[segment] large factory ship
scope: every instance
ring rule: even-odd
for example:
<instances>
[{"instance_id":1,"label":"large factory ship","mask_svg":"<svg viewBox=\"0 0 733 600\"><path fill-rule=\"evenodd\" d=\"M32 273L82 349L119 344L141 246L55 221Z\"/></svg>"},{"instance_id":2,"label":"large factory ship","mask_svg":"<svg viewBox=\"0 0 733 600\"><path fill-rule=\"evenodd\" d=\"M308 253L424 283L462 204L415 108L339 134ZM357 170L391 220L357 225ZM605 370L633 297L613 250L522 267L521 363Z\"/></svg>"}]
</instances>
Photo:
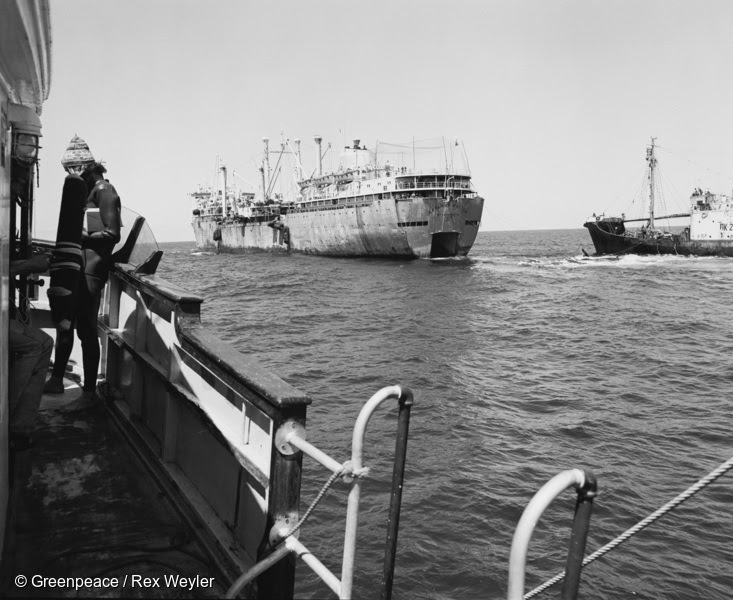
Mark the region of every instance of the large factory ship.
<instances>
[{"instance_id":1,"label":"large factory ship","mask_svg":"<svg viewBox=\"0 0 733 600\"><path fill-rule=\"evenodd\" d=\"M265 159L261 168L261 183L257 192L242 192L227 183L227 169L220 165L216 184L210 188L201 188L192 195L194 205L192 222L198 248L232 252L253 250L290 251L333 256L428 258L459 257L468 255L478 233L484 200L474 191L467 166L455 168L452 154L458 146L457 142L418 147L384 145L411 150L411 165L378 163L376 152L368 149L357 140L341 152L338 169L324 174L321 138L316 137L318 166L313 176L304 178L298 140L294 150L286 140L279 151L278 166L285 151L295 158L298 192L291 202L274 193L274 179L270 174L268 143L265 139ZM415 155L429 148L440 151L442 158L438 167L418 167ZM406 154L393 152L391 158L398 154L402 163Z\"/></svg>"}]
</instances>

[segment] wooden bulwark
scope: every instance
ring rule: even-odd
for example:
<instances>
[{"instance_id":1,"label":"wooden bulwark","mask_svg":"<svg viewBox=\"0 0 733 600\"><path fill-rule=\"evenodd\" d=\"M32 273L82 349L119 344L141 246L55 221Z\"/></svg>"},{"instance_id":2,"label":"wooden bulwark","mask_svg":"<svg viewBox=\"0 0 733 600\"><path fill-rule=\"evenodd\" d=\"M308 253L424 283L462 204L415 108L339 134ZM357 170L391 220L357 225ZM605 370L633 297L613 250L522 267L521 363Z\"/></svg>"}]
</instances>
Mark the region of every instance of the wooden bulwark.
<instances>
[{"instance_id":1,"label":"wooden bulwark","mask_svg":"<svg viewBox=\"0 0 733 600\"><path fill-rule=\"evenodd\" d=\"M103 344L103 369L110 394L114 397L117 419L174 495L189 519L198 520L213 557L221 564L222 571L235 578L259 559L267 549L269 532L277 518L298 513L303 455L283 456L275 448L274 435L281 423L291 418L304 425L309 398L255 362L218 339L200 324L201 299L151 275L137 275L131 265L118 265L110 277L100 322ZM278 563L259 578L254 592L258 598L293 598L295 560L293 556Z\"/></svg>"}]
</instances>

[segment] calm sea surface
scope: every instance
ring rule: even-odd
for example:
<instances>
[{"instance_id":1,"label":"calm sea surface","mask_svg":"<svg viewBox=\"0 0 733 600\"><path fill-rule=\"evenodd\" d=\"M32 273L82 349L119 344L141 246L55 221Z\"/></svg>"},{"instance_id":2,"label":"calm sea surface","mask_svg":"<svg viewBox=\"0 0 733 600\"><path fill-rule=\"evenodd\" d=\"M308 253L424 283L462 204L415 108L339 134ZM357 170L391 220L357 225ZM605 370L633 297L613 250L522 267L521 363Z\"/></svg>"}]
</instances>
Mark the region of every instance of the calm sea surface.
<instances>
[{"instance_id":1,"label":"calm sea surface","mask_svg":"<svg viewBox=\"0 0 733 600\"><path fill-rule=\"evenodd\" d=\"M193 252L193 243L165 244L159 275L205 298L201 320L223 339L314 399L308 413L308 439L340 461L349 459L352 428L362 404L381 387L397 384L412 388L414 396L394 591L395 599L481 599L506 597L508 554L515 526L532 495L557 472L576 467L593 471L600 483L586 552L591 553L657 509L733 455L731 395L733 380L733 259L659 257L583 258L582 249L593 250L586 230L481 233L468 259L404 262L370 259L338 259L298 255L218 255ZM733 476L730 472L674 511L584 570L580 598L728 599L733 597ZM354 597L379 598L397 406L383 405L369 423L364 456L372 472L362 491ZM563 570L575 497L569 490L544 515L531 542L526 585L528 591ZM333 487L303 529L300 539L339 576L347 486ZM301 509L305 509L331 473L306 457ZM332 597L328 590L301 561L296 592L298 599ZM559 585L538 597L558 597Z\"/></svg>"}]
</instances>

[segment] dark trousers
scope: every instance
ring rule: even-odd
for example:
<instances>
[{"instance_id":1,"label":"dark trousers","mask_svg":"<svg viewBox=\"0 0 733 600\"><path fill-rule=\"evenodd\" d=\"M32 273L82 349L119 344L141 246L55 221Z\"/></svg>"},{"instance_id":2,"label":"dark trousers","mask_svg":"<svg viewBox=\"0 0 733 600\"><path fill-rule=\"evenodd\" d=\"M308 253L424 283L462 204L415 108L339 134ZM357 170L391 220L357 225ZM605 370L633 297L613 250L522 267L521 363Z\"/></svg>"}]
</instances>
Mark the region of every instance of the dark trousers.
<instances>
[{"instance_id":1,"label":"dark trousers","mask_svg":"<svg viewBox=\"0 0 733 600\"><path fill-rule=\"evenodd\" d=\"M82 345L83 370L84 374L83 389L86 393L95 391L100 359L100 347L97 329L97 321L104 284L93 277L88 275L81 275L78 289L76 311L72 327L66 331L57 331L54 363L52 375L58 378L63 378L74 344L74 328Z\"/></svg>"}]
</instances>

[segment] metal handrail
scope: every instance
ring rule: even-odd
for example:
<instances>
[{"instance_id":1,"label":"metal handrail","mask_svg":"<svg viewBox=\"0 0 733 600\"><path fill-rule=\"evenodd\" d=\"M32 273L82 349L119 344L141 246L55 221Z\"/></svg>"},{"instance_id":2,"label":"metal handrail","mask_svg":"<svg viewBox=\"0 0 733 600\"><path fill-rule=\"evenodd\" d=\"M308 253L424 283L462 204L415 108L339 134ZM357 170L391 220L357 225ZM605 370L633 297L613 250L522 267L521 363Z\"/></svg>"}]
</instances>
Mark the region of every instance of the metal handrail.
<instances>
[{"instance_id":1,"label":"metal handrail","mask_svg":"<svg viewBox=\"0 0 733 600\"><path fill-rule=\"evenodd\" d=\"M341 580L322 563L295 537L299 525L291 530L281 524L275 526L269 535L273 544L282 543L268 556L259 562L237 579L227 592L226 598L234 598L250 582L280 560L292 552L301 558L329 587L342 600L350 600L352 592L361 480L369 471L363 464L364 439L367 425L376 408L389 399L399 400L400 411L393 478L389 525L385 555L385 573L382 590L382 599L387 600L391 597L392 575L396 545L409 420L409 414L413 401L412 393L409 389L398 386L388 386L380 390L369 399L362 408L355 423L352 441L351 461L342 464L305 440L305 428L295 421L285 422L276 434L276 446L281 454L288 455L300 451L314 459L333 472L350 479L350 489L348 498Z\"/></svg>"},{"instance_id":2,"label":"metal handrail","mask_svg":"<svg viewBox=\"0 0 733 600\"><path fill-rule=\"evenodd\" d=\"M363 446L366 427L375 409L382 403L390 398L400 399L404 397L402 390L398 385L384 388L372 396L362 409L355 424L352 442L352 459L354 474L348 498L341 583L342 591L340 598L345 599L351 598L355 553L358 512L361 488L361 480L359 476L363 469ZM412 402L411 394L408 390L410 405Z\"/></svg>"},{"instance_id":3,"label":"metal handrail","mask_svg":"<svg viewBox=\"0 0 733 600\"><path fill-rule=\"evenodd\" d=\"M529 542L539 519L549 505L564 491L570 487L575 487L578 493L575 517L568 556L568 564L566 570L566 584L563 590L562 598L574 598L577 594L582 560L586 542L593 498L596 494L596 481L593 475L578 469L572 469L561 472L545 484L535 495L525 509L516 529L511 548L509 566L508 600L522 600L524 596L525 571Z\"/></svg>"},{"instance_id":4,"label":"metal handrail","mask_svg":"<svg viewBox=\"0 0 733 600\"><path fill-rule=\"evenodd\" d=\"M459 189L470 190L471 186L470 182L450 181L444 181L442 182L437 181L433 182L424 182L400 181L396 182L395 189L400 190L435 188L442 189Z\"/></svg>"}]
</instances>

